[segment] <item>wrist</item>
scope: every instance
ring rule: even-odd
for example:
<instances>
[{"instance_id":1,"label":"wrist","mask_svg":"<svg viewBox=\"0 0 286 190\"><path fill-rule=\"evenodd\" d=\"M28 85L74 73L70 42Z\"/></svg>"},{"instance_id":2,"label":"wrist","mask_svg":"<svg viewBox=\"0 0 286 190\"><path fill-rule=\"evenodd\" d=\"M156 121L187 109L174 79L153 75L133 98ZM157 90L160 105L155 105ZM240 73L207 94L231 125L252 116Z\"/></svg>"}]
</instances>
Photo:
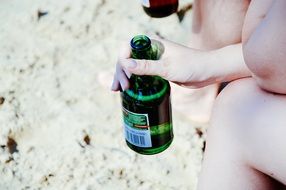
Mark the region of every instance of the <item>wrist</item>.
<instances>
[{"instance_id":1,"label":"wrist","mask_svg":"<svg viewBox=\"0 0 286 190\"><path fill-rule=\"evenodd\" d=\"M244 61L241 44L236 44L228 46L222 48L210 51L205 52L205 64L205 68L208 73L210 79L211 78L212 79L214 83L226 82L237 79L246 77L251 76L251 74L249 70Z\"/></svg>"}]
</instances>

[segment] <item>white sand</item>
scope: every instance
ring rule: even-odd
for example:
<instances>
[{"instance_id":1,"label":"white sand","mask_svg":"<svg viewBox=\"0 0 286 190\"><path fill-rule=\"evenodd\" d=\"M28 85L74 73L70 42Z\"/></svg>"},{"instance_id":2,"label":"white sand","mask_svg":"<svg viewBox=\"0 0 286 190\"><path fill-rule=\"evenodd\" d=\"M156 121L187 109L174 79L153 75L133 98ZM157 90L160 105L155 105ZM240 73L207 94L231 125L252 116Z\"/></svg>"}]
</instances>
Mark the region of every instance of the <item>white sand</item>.
<instances>
[{"instance_id":1,"label":"white sand","mask_svg":"<svg viewBox=\"0 0 286 190\"><path fill-rule=\"evenodd\" d=\"M173 143L169 149L162 153L154 156L144 156L136 154L125 145L121 121L121 111L119 94L110 92L109 88L116 59L120 40L127 39L136 34L143 33L148 34L158 32L169 39L186 44L190 21L190 15L179 25L176 15L161 19L152 19L145 15L138 1L132 0L84 0L48 0L38 1L2 0L0 8L0 96L5 98L4 104L0 106L0 190L37 189L52 189L59 190L64 189L145 190L194 189L202 157L201 153L202 141L198 136L191 122L178 113L174 112L174 128L175 138ZM8 136L17 142L17 152L11 154L7 145ZM37 10L48 11L47 15L37 20ZM87 134L90 139L90 145L85 144L84 138Z\"/></svg>"}]
</instances>

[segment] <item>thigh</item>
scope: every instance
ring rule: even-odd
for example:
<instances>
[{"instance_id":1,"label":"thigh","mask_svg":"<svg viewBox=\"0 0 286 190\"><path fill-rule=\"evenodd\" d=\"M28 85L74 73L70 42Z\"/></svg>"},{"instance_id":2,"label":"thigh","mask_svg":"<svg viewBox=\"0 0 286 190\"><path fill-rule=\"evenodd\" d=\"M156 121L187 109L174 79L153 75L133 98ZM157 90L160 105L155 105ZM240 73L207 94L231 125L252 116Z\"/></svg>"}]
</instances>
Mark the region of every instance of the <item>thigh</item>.
<instances>
[{"instance_id":1,"label":"thigh","mask_svg":"<svg viewBox=\"0 0 286 190\"><path fill-rule=\"evenodd\" d=\"M227 0L229 1L221 0L195 0L194 3L192 35L192 43L198 44L196 48L207 49L214 49L222 47L228 45L241 42L241 35L244 21L244 17L246 13L247 9L249 5L249 0Z\"/></svg>"},{"instance_id":2,"label":"thigh","mask_svg":"<svg viewBox=\"0 0 286 190\"><path fill-rule=\"evenodd\" d=\"M255 169L281 182L286 185L286 163L285 165L286 157L286 95L271 94L260 89L253 79L244 79L231 83L223 92L219 98L225 98L224 102L228 102L226 105L228 106L226 115L230 117L225 118L226 122L230 123L233 122L237 127L232 128L234 136L240 143L243 149L243 155L246 163Z\"/></svg>"}]
</instances>

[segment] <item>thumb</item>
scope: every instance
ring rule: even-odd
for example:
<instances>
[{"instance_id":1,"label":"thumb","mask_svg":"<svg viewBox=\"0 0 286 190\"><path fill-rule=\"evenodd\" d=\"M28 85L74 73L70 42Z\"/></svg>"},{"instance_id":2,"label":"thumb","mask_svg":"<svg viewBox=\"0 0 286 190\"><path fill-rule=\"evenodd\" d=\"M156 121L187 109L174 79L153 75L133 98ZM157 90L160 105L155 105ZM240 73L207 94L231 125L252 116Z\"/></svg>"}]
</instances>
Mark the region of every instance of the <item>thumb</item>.
<instances>
[{"instance_id":1,"label":"thumb","mask_svg":"<svg viewBox=\"0 0 286 190\"><path fill-rule=\"evenodd\" d=\"M164 78L165 77L165 73L164 66L161 60L148 60L130 59L126 59L126 61L122 62L122 66L132 73L138 75L155 75L160 76Z\"/></svg>"}]
</instances>

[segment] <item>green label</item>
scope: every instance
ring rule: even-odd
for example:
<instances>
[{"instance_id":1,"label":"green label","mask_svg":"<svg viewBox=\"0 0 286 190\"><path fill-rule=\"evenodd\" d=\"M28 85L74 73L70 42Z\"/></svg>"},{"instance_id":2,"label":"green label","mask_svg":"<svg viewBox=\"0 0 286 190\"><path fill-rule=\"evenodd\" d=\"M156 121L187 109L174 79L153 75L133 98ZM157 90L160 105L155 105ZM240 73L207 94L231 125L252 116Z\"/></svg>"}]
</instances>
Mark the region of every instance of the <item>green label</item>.
<instances>
[{"instance_id":1,"label":"green label","mask_svg":"<svg viewBox=\"0 0 286 190\"><path fill-rule=\"evenodd\" d=\"M151 136L150 128L149 125L148 114L139 114L131 112L123 108L124 128L125 135L125 139L130 143L134 145L139 147L143 147L147 148L152 147Z\"/></svg>"},{"instance_id":2,"label":"green label","mask_svg":"<svg viewBox=\"0 0 286 190\"><path fill-rule=\"evenodd\" d=\"M123 108L123 114L124 122L130 126L136 128L143 128L141 129L147 128L149 127L148 116L147 114L141 114L133 113Z\"/></svg>"}]
</instances>

